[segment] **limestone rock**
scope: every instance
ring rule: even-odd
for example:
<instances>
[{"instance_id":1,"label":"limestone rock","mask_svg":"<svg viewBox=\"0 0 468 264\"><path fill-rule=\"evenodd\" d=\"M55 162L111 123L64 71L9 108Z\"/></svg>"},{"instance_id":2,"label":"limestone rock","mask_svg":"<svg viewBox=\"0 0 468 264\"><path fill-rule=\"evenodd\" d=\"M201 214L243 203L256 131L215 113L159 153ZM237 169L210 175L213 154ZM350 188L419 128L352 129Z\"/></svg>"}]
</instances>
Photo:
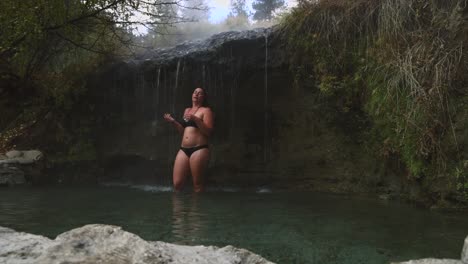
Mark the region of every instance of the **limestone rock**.
<instances>
[{"instance_id":1,"label":"limestone rock","mask_svg":"<svg viewBox=\"0 0 468 264\"><path fill-rule=\"evenodd\" d=\"M25 233L21 232L17 232L11 229L3 227L0 227L0 263L14 263L21 264L32 263L34 259L35 259L42 255L45 249L49 247L50 239L42 236Z\"/></svg>"},{"instance_id":2,"label":"limestone rock","mask_svg":"<svg viewBox=\"0 0 468 264\"><path fill-rule=\"evenodd\" d=\"M22 264L27 263L107 263L143 263L170 263L177 264L188 263L211 264L267 264L272 263L253 253L243 249L238 249L231 246L220 248L212 246L188 246L178 245L162 242L148 242L134 234L124 231L118 226L91 224L61 234L53 240L44 237L15 231L11 229L0 227L0 263Z\"/></svg>"},{"instance_id":3,"label":"limestone rock","mask_svg":"<svg viewBox=\"0 0 468 264\"><path fill-rule=\"evenodd\" d=\"M468 264L468 235L465 239L464 244L464 246L462 250L461 259L463 263L464 264Z\"/></svg>"},{"instance_id":4,"label":"limestone rock","mask_svg":"<svg viewBox=\"0 0 468 264\"><path fill-rule=\"evenodd\" d=\"M392 264L463 264L460 260L446 259L440 259L426 258L428 259L412 260L404 262L394 263Z\"/></svg>"},{"instance_id":5,"label":"limestone rock","mask_svg":"<svg viewBox=\"0 0 468 264\"><path fill-rule=\"evenodd\" d=\"M15 150L11 150L4 155L8 158L4 159L0 159L0 164L13 164L17 163L22 164L31 164L36 162L42 159L43 155L41 151L37 150L29 150L23 151Z\"/></svg>"},{"instance_id":6,"label":"limestone rock","mask_svg":"<svg viewBox=\"0 0 468 264\"><path fill-rule=\"evenodd\" d=\"M138 59L142 61L148 62L148 60L156 61L160 64L168 64L178 59L183 58L187 59L188 58L198 61L215 61L216 57L215 55L217 50L227 43L243 42L250 41L262 40L266 37L271 36L275 31L276 27L272 27L268 28L257 28L252 30L240 31L229 31L216 34L208 38L191 41L187 41L170 48L162 48L149 51ZM138 63L136 60L132 62Z\"/></svg>"},{"instance_id":7,"label":"limestone rock","mask_svg":"<svg viewBox=\"0 0 468 264\"><path fill-rule=\"evenodd\" d=\"M7 151L9 152L5 153L5 156L9 159L17 158L22 156L22 152L17 150L10 150L12 151Z\"/></svg>"}]
</instances>

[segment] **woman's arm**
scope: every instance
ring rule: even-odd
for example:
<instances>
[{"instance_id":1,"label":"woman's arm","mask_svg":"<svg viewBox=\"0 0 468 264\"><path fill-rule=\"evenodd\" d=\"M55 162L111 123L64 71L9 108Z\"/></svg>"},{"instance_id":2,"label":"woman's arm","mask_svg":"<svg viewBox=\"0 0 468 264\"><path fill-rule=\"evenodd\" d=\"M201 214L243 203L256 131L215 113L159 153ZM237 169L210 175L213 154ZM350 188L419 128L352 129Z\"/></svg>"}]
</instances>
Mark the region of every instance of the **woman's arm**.
<instances>
[{"instance_id":1,"label":"woman's arm","mask_svg":"<svg viewBox=\"0 0 468 264\"><path fill-rule=\"evenodd\" d=\"M174 126L180 134L183 134L184 130L184 127L169 114L167 113L165 114L164 115L164 119L168 122L174 125Z\"/></svg>"}]
</instances>

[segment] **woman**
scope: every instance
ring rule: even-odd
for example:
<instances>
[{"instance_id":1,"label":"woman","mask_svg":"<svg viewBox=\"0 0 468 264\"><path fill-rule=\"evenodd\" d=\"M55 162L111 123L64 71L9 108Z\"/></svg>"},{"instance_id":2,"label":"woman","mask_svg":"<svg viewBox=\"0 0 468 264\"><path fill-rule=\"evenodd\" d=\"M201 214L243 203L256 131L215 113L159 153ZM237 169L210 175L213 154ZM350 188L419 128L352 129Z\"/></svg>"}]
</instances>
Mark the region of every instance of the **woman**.
<instances>
[{"instance_id":1,"label":"woman","mask_svg":"<svg viewBox=\"0 0 468 264\"><path fill-rule=\"evenodd\" d=\"M210 136L213 130L214 122L214 114L210 108L206 106L206 92L201 88L196 88L192 95L192 107L184 110L183 120L177 121L168 113L164 114L164 118L167 122L172 123L182 136L182 141L180 149L177 154L175 160L173 174L173 184L176 191L180 191L184 184L187 175L191 173L195 192L199 192L203 191L203 175L208 165L209 159L209 147L208 145Z\"/></svg>"}]
</instances>

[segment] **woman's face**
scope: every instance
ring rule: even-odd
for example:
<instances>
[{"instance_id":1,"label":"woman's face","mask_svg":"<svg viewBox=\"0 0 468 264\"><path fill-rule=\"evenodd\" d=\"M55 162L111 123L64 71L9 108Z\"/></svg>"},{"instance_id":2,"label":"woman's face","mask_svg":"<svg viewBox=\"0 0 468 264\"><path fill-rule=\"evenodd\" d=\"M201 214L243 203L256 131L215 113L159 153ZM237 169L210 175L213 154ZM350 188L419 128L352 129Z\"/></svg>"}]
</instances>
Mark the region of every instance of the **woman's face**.
<instances>
[{"instance_id":1,"label":"woman's face","mask_svg":"<svg viewBox=\"0 0 468 264\"><path fill-rule=\"evenodd\" d=\"M195 102L199 102L201 105L203 102L205 97L205 93L203 89L201 88L196 88L193 93L192 96L192 100Z\"/></svg>"}]
</instances>

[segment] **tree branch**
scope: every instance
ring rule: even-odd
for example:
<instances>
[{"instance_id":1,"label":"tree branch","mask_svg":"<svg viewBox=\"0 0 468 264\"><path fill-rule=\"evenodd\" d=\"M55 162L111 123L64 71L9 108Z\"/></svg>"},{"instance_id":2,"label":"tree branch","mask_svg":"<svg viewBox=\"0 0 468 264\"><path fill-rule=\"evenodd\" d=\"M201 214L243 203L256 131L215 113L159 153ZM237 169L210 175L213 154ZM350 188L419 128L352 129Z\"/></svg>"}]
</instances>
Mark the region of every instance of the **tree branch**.
<instances>
[{"instance_id":1,"label":"tree branch","mask_svg":"<svg viewBox=\"0 0 468 264\"><path fill-rule=\"evenodd\" d=\"M100 13L111 8L111 7L116 6L119 2L123 2L125 0L116 0L106 6L103 7L94 11L94 12L89 13L82 16L71 19L60 25L52 26L44 28L44 30L48 31L55 30L59 29L69 24L72 24L84 19L92 17L95 17Z\"/></svg>"},{"instance_id":2,"label":"tree branch","mask_svg":"<svg viewBox=\"0 0 468 264\"><path fill-rule=\"evenodd\" d=\"M106 55L104 54L109 54L100 50L95 50L85 46L70 39L64 36L58 32L54 33L60 38L70 43L75 46L91 52Z\"/></svg>"}]
</instances>

